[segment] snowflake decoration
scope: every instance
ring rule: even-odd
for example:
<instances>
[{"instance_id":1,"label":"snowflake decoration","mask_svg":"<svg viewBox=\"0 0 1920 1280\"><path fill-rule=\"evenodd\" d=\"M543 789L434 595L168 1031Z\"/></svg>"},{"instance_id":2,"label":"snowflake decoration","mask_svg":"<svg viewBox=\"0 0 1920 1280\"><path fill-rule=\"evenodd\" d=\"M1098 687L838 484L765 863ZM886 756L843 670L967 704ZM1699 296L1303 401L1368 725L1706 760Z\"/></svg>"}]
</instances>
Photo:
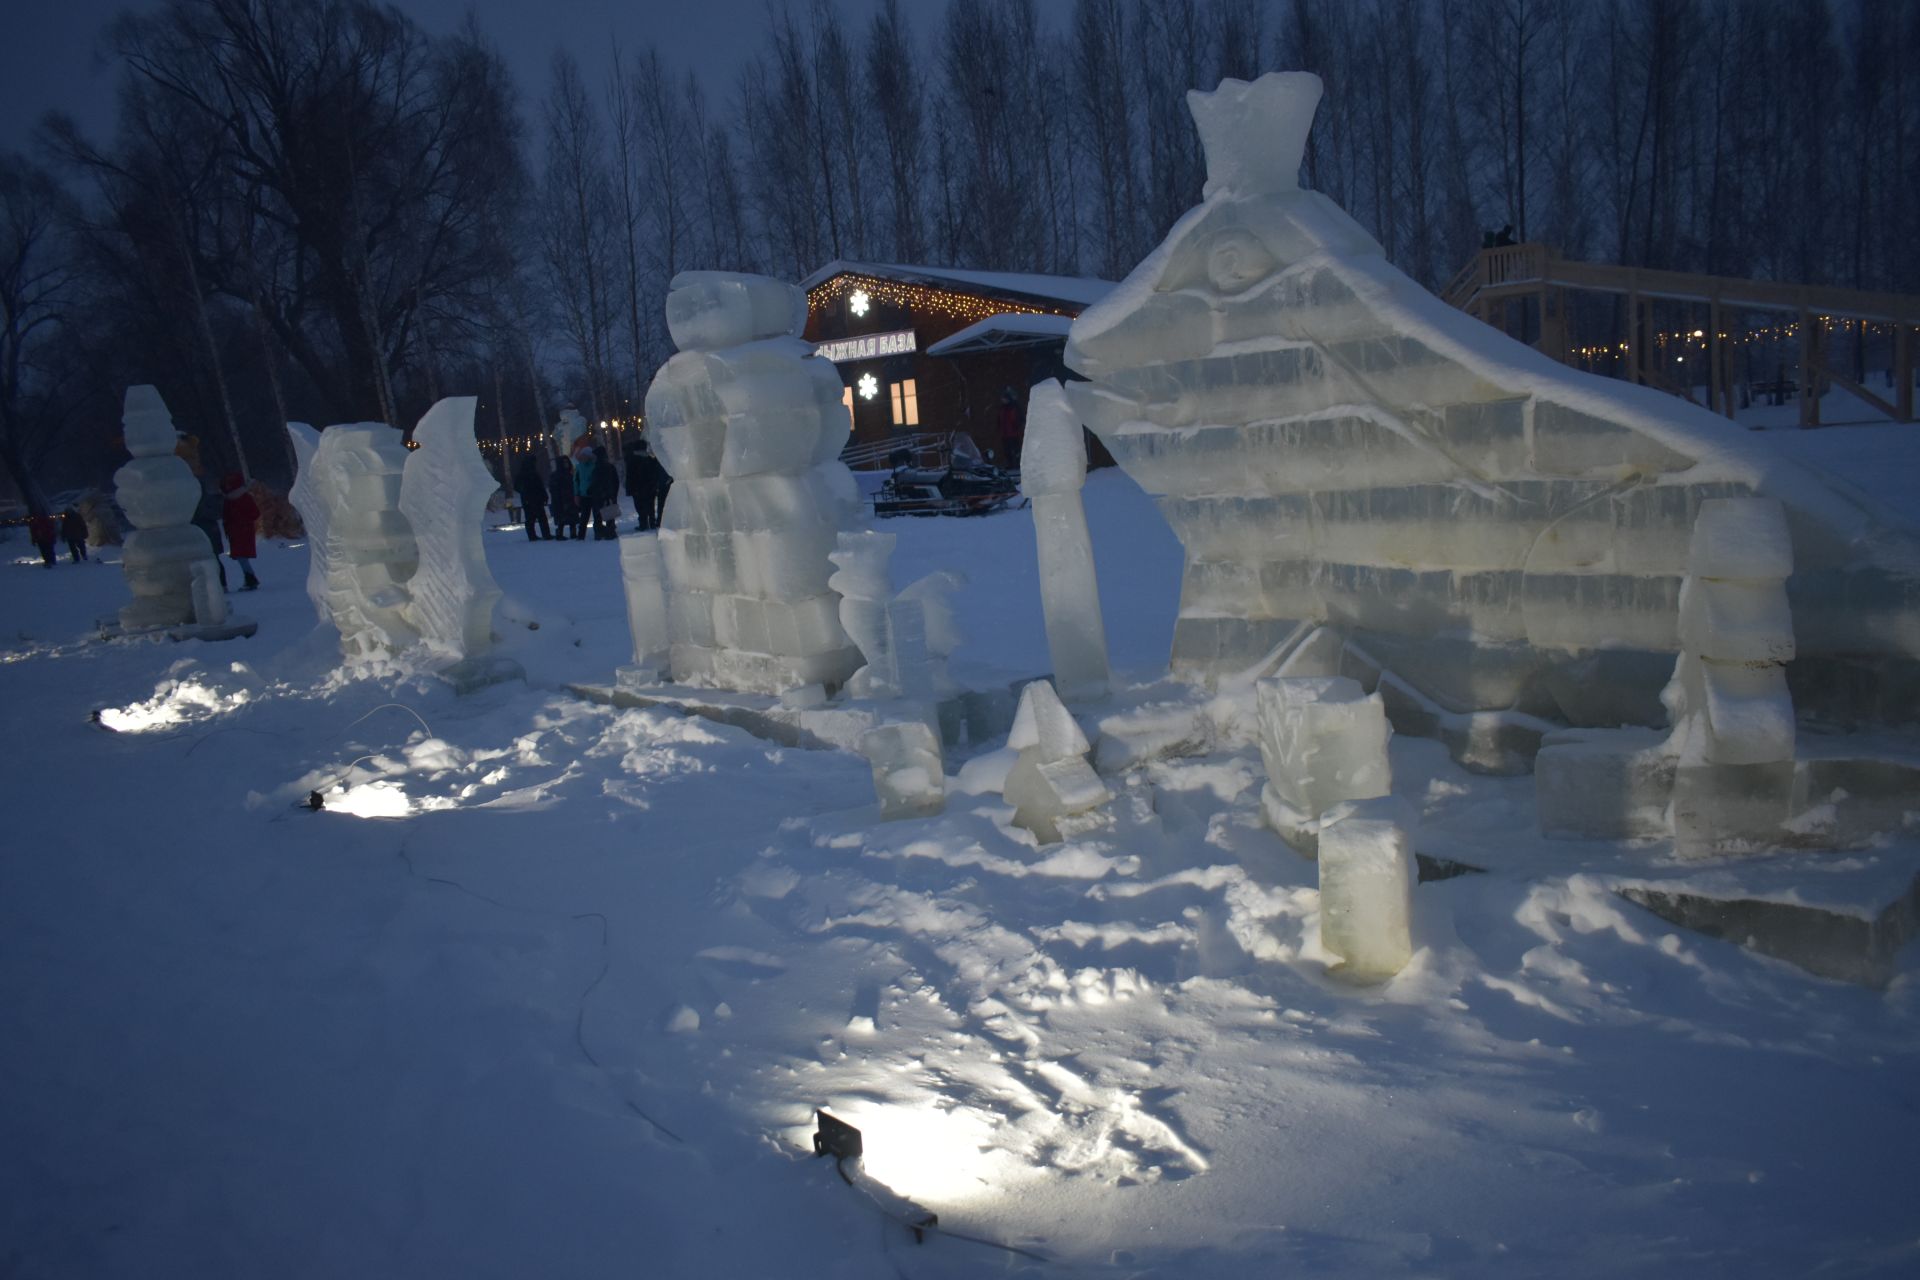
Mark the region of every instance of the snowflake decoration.
<instances>
[{"instance_id":1,"label":"snowflake decoration","mask_svg":"<svg viewBox=\"0 0 1920 1280\"><path fill-rule=\"evenodd\" d=\"M863 317L869 312L870 298L867 291L857 289L848 296L849 308L852 314L857 317Z\"/></svg>"},{"instance_id":2,"label":"snowflake decoration","mask_svg":"<svg viewBox=\"0 0 1920 1280\"><path fill-rule=\"evenodd\" d=\"M879 388L876 377L871 372L861 376L858 382L857 387L859 393L863 399L872 400L877 396Z\"/></svg>"}]
</instances>

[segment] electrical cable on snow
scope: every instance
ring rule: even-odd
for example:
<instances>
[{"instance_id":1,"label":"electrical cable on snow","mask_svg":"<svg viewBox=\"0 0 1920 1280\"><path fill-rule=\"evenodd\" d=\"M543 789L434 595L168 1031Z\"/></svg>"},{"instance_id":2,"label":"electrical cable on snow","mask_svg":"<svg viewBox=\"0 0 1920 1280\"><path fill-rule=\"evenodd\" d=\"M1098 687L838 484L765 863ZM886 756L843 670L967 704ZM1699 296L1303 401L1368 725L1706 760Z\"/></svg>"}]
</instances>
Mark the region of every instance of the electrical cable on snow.
<instances>
[{"instance_id":1,"label":"electrical cable on snow","mask_svg":"<svg viewBox=\"0 0 1920 1280\"><path fill-rule=\"evenodd\" d=\"M913 1230L917 1236L922 1233L932 1233L1029 1259L1043 1264L1054 1265L1054 1260L1042 1254L1016 1246L986 1238L955 1231L935 1221L917 1222L891 1211L876 1198L873 1193L849 1176L845 1167L848 1156L836 1157L835 1168L842 1181L851 1188L861 1193L875 1212L883 1218Z\"/></svg>"},{"instance_id":2,"label":"electrical cable on snow","mask_svg":"<svg viewBox=\"0 0 1920 1280\"><path fill-rule=\"evenodd\" d=\"M612 1074L585 1043L584 1026L587 1002L610 970L610 923L600 911L569 914L571 920L599 920L601 928L600 946L602 961L600 970L579 996L574 1033L576 1045L587 1062L603 1075L627 1109L666 1137L681 1145L689 1145L687 1139L664 1124L632 1100L613 1079ZM405 863L410 874L426 883L442 885L502 910L552 917L561 913L502 901L479 892L449 878L421 874L411 859L408 847L420 828L416 827L401 841L395 855Z\"/></svg>"}]
</instances>

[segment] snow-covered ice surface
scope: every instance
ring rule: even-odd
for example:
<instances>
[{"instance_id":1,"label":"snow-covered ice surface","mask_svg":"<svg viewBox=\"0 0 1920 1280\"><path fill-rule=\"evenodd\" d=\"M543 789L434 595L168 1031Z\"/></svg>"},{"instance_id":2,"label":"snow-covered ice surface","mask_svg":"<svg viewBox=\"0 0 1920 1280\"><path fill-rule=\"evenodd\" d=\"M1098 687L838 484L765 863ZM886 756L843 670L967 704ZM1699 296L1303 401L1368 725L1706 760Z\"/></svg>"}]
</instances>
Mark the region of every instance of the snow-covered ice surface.
<instances>
[{"instance_id":1,"label":"snow-covered ice surface","mask_svg":"<svg viewBox=\"0 0 1920 1280\"><path fill-rule=\"evenodd\" d=\"M1330 980L1315 932L1315 869L1259 824L1256 749L1156 762L1114 778L1113 824L1090 838L1035 849L993 786L1008 752L957 760L944 815L879 824L869 766L850 752L785 750L709 722L578 701L563 683L604 680L631 655L615 546L531 543L512 530L488 535L501 653L529 675L464 697L397 660L343 673L303 594L306 549L262 546L257 639L220 644L89 640L126 591L111 565L37 568L24 542L0 543L0 690L13 742L0 861L0 1275L49 1276L1029 1276L1913 1274L1920 1264L1910 1165L1920 1138L1920 948L1908 948L1887 991L1838 984L1667 925L1607 892L1609 876L1661 865L1651 850L1534 837L1532 779L1467 775L1431 740L1392 741L1394 788L1419 814L1416 848L1498 868L1416 888L1413 960L1384 986ZM893 584L964 566L955 676L974 686L1046 670L1030 519L897 521ZM1118 687L1163 669L1176 605L1180 551L1146 497L1113 470L1086 485ZM961 1233L1018 1247L1048 1262L940 1234L921 1245L807 1153L811 1108L824 1105L864 1130L869 1172ZM1845 462L1847 428L1796 442ZM1912 862L1912 837L1847 858Z\"/></svg>"}]
</instances>

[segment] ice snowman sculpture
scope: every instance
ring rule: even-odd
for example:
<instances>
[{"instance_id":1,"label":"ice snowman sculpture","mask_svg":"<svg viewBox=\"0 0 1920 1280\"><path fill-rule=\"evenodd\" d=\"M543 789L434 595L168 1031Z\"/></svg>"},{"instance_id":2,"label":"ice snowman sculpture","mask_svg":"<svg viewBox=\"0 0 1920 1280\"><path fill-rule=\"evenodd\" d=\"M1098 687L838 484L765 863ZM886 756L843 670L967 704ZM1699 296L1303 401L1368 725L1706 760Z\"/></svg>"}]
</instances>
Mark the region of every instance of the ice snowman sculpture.
<instances>
[{"instance_id":1,"label":"ice snowman sculpture","mask_svg":"<svg viewBox=\"0 0 1920 1280\"><path fill-rule=\"evenodd\" d=\"M191 586L194 563L213 560L214 552L207 536L191 522L203 490L188 464L175 453L178 436L169 411L156 388L150 385L129 386L124 399L123 422L126 446L133 459L115 472L116 498L133 529L124 542L123 571L134 599L120 610L120 624L128 630L185 623L194 620Z\"/></svg>"},{"instance_id":2,"label":"ice snowman sculpture","mask_svg":"<svg viewBox=\"0 0 1920 1280\"><path fill-rule=\"evenodd\" d=\"M838 534L854 527L861 507L857 486L838 456L851 430L838 372L799 338L806 318L806 295L790 284L760 276L689 271L674 277L666 305L668 328L679 351L657 372L645 400L650 431L674 480L658 537L665 579L672 677L753 692L781 692L810 684L841 685L862 663L841 625L838 598L828 585Z\"/></svg>"}]
</instances>

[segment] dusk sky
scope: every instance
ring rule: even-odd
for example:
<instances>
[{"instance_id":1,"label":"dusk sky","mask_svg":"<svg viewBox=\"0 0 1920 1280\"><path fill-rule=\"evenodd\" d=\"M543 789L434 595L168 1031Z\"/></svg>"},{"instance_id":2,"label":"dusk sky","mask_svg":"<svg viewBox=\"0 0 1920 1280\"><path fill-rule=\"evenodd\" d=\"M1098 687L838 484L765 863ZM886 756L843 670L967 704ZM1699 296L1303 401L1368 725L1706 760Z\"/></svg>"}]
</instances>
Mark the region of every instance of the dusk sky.
<instances>
[{"instance_id":1,"label":"dusk sky","mask_svg":"<svg viewBox=\"0 0 1920 1280\"><path fill-rule=\"evenodd\" d=\"M433 33L453 29L470 7L479 13L483 27L507 59L521 93L531 129L546 84L548 63L556 47L572 49L596 80L605 67L610 35L630 50L653 42L676 67L696 67L717 99L729 95L740 63L759 47L767 19L768 0L696 0L692 3L625 0L407 0L397 6ZM97 36L112 17L123 9L153 7L123 0L60 0L17 5L8 16L8 40L0 43L0 147L19 148L28 145L40 114L53 107L73 113L90 133L101 134L111 127L114 72L97 58ZM940 0L909 0L902 6L921 36L944 8ZM874 0L832 0L855 31L863 34Z\"/></svg>"}]
</instances>

